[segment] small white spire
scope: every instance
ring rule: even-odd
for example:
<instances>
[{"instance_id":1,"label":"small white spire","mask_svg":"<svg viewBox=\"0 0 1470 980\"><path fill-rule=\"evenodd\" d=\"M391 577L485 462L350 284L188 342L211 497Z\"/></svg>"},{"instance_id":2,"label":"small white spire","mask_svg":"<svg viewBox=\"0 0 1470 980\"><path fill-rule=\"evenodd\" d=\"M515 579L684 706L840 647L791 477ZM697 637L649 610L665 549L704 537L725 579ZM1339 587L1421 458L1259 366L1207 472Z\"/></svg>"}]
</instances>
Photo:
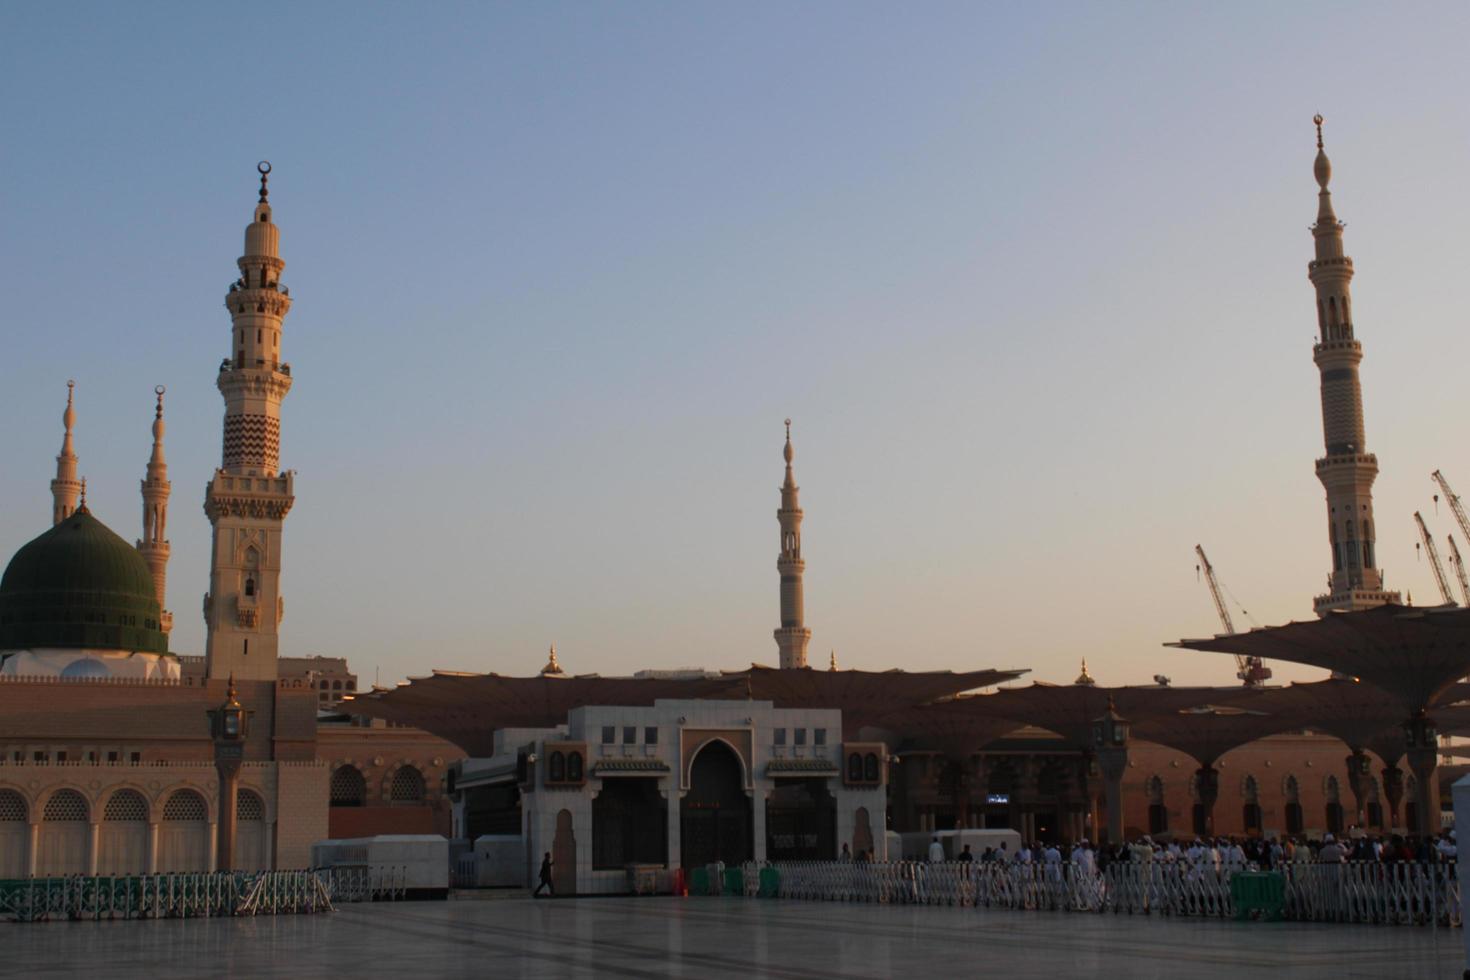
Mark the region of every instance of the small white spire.
<instances>
[{"instance_id":1,"label":"small white spire","mask_svg":"<svg viewBox=\"0 0 1470 980\"><path fill-rule=\"evenodd\" d=\"M67 404L63 414L64 434L61 450L56 459L56 475L50 484L53 497L53 524L59 524L75 511L80 486L77 479L78 458L74 447L74 432L76 417L74 402L75 380L68 380Z\"/></svg>"}]
</instances>

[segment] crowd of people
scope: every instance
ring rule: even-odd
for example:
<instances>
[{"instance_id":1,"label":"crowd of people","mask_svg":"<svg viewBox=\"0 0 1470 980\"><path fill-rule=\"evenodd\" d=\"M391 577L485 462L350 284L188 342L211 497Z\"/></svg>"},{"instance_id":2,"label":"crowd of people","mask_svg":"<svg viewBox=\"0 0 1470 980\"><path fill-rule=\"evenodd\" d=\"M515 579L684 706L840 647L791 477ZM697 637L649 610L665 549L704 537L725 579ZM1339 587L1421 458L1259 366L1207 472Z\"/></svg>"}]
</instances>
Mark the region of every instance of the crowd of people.
<instances>
[{"instance_id":1,"label":"crowd of people","mask_svg":"<svg viewBox=\"0 0 1470 980\"><path fill-rule=\"evenodd\" d=\"M1211 867L1216 870L1269 870L1294 863L1401 862L1440 864L1457 862L1457 846L1453 829L1435 836L1393 834L1384 836L1356 832L1343 840L1328 832L1319 839L1300 836L1260 837L1230 837L1156 840L1148 835L1114 845L1094 844L1085 838L1070 847L1054 843L1024 842L1013 852L1005 842L975 855L967 844L961 853L949 858L937 836L931 843L927 857L932 864L948 860L1053 865L1068 863L1081 869L1103 871L1114 863L1182 862L1194 867Z\"/></svg>"}]
</instances>

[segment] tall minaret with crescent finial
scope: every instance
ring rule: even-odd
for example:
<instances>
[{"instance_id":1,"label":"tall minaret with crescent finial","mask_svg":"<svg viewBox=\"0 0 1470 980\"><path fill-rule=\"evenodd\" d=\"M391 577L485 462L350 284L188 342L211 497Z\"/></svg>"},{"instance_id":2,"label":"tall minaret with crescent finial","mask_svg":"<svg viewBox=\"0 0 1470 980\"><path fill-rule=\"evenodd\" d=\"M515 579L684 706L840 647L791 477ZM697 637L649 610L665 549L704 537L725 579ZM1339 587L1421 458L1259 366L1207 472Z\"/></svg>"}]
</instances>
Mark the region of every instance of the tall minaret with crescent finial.
<instances>
[{"instance_id":1,"label":"tall minaret with crescent finial","mask_svg":"<svg viewBox=\"0 0 1470 980\"><path fill-rule=\"evenodd\" d=\"M807 667L807 649L812 633L804 624L803 579L805 563L802 557L800 529L803 517L798 500L798 487L795 482L792 465L794 454L790 434L791 419L785 419L786 439L784 450L785 477L781 490L781 506L777 515L780 528L781 548L777 563L780 579L780 626L773 632L779 653L779 666L784 669Z\"/></svg>"},{"instance_id":2,"label":"tall minaret with crescent finial","mask_svg":"<svg viewBox=\"0 0 1470 980\"><path fill-rule=\"evenodd\" d=\"M232 320L230 355L220 365L216 383L225 401L222 464L207 487L205 509L213 527L210 590L204 601L207 676L218 679L273 680L277 677L278 631L284 608L280 587L282 524L294 501L294 473L278 471L281 402L292 386L290 366L281 359L283 321L291 306L289 291L279 283L284 264L279 255L279 234L268 199L269 162L259 163L260 192L245 234L244 254L236 261L241 275L229 287L225 302Z\"/></svg>"},{"instance_id":3,"label":"tall minaret with crescent finial","mask_svg":"<svg viewBox=\"0 0 1470 980\"><path fill-rule=\"evenodd\" d=\"M164 438L163 397L166 389L162 385L155 387L156 401L155 418L152 425L153 444L150 458L141 485L143 512L143 535L136 546L147 562L151 572L161 613L161 629L166 634L172 630L172 613L166 610L166 588L167 566L171 551L167 533L167 507L171 489L164 452Z\"/></svg>"},{"instance_id":4,"label":"tall minaret with crescent finial","mask_svg":"<svg viewBox=\"0 0 1470 980\"><path fill-rule=\"evenodd\" d=\"M81 486L77 476L78 457L75 451L73 437L76 415L73 400L75 381L67 380L68 393L66 407L63 414L64 436L61 450L56 459L57 465L56 478L52 480L50 486L53 498L53 525L58 525L75 511Z\"/></svg>"},{"instance_id":5,"label":"tall minaret with crescent finial","mask_svg":"<svg viewBox=\"0 0 1470 980\"><path fill-rule=\"evenodd\" d=\"M1329 189L1331 167L1322 142L1322 115L1316 115L1317 151L1313 171L1320 190L1317 222L1310 228L1315 240L1315 256L1308 266L1309 279L1315 288L1319 338L1312 351L1320 373L1325 455L1316 461L1316 473L1325 490L1332 561L1328 593L1315 597L1314 610L1321 616L1332 610L1358 610L1401 601L1397 593L1384 592L1375 553L1376 533L1371 490L1379 468L1374 454L1367 452L1359 368L1363 355L1361 343L1355 338L1350 289L1354 268L1343 247L1343 224L1335 215Z\"/></svg>"}]
</instances>

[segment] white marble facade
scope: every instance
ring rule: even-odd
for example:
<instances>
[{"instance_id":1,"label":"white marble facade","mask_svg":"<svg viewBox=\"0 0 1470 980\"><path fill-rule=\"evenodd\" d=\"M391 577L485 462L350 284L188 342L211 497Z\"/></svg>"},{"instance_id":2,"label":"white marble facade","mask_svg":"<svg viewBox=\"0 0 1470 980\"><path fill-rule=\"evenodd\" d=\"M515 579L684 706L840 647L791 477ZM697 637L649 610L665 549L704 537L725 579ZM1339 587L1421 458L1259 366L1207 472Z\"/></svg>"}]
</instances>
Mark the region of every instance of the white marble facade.
<instances>
[{"instance_id":1,"label":"white marble facade","mask_svg":"<svg viewBox=\"0 0 1470 980\"><path fill-rule=\"evenodd\" d=\"M758 862L767 860L767 801L785 780L821 781L835 802L835 835L825 859L837 858L844 843L853 853L870 849L874 860L885 860L886 759L881 743L844 743L839 709L780 709L768 701L660 700L650 707L588 706L571 710L566 724L553 729L520 729L497 732L494 758L465 760L456 776L455 835L475 834L466 801L476 789L519 782L521 830L525 845L527 883L534 885L543 853L556 854L554 878L559 892L591 893L621 890L626 879L623 869L594 870L594 801L612 779L638 778L655 780L667 822L664 868L676 869L691 861L682 840L684 799L691 792L691 774L702 751L732 752L739 760L741 790L749 801L750 858ZM863 775L848 770L846 759L874 757ZM580 772L573 772L572 754L580 754Z\"/></svg>"}]
</instances>

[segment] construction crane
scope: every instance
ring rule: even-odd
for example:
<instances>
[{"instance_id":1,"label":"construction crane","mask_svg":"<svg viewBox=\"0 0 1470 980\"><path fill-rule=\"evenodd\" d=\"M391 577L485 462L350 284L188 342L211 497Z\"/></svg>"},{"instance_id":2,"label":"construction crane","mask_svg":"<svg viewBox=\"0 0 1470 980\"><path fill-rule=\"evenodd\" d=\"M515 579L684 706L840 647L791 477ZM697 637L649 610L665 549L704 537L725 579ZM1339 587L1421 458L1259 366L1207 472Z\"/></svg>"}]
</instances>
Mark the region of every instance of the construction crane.
<instances>
[{"instance_id":1,"label":"construction crane","mask_svg":"<svg viewBox=\"0 0 1470 980\"><path fill-rule=\"evenodd\" d=\"M1467 575L1459 550L1452 535L1447 535L1449 551L1449 561L1455 570L1465 604L1470 607L1470 580Z\"/></svg>"},{"instance_id":2,"label":"construction crane","mask_svg":"<svg viewBox=\"0 0 1470 980\"><path fill-rule=\"evenodd\" d=\"M1447 605L1458 605L1454 598L1447 578L1444 571L1439 554L1420 512L1416 511L1413 516L1421 536L1423 548L1426 553L1443 601Z\"/></svg>"},{"instance_id":3,"label":"construction crane","mask_svg":"<svg viewBox=\"0 0 1470 980\"><path fill-rule=\"evenodd\" d=\"M1224 599L1223 593L1213 568L1201 546L1197 544L1195 550L1200 563L1197 567L1197 573L1202 572L1207 584L1226 635L1232 635L1237 632ZM1238 666L1237 677L1248 687L1261 687L1272 674L1271 670L1265 667L1260 657L1252 656L1245 656L1237 654L1235 658Z\"/></svg>"},{"instance_id":4,"label":"construction crane","mask_svg":"<svg viewBox=\"0 0 1470 980\"><path fill-rule=\"evenodd\" d=\"M1460 528L1463 536L1470 542L1470 519L1461 503L1459 496L1454 493L1447 481L1439 470L1432 472L1432 478L1438 485Z\"/></svg>"}]
</instances>

